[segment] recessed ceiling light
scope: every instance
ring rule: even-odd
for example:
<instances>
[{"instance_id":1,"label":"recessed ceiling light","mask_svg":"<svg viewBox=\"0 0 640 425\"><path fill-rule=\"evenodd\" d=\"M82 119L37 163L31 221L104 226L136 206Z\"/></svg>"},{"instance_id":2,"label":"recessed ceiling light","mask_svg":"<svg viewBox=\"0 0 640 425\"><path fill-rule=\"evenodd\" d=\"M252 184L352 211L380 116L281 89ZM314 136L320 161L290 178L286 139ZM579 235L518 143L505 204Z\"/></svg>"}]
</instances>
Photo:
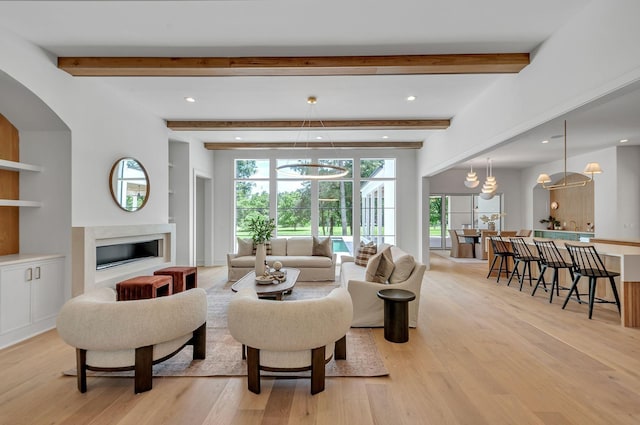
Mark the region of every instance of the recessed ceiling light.
<instances>
[{"instance_id":1,"label":"recessed ceiling light","mask_svg":"<svg viewBox=\"0 0 640 425\"><path fill-rule=\"evenodd\" d=\"M628 139L622 139L618 142L623 143L627 143L628 141Z\"/></svg>"},{"instance_id":2,"label":"recessed ceiling light","mask_svg":"<svg viewBox=\"0 0 640 425\"><path fill-rule=\"evenodd\" d=\"M316 140L321 140L324 138L321 136L316 136Z\"/></svg>"},{"instance_id":3,"label":"recessed ceiling light","mask_svg":"<svg viewBox=\"0 0 640 425\"><path fill-rule=\"evenodd\" d=\"M385 136L387 135L380 137L383 139L388 139L389 137L390 136Z\"/></svg>"},{"instance_id":4,"label":"recessed ceiling light","mask_svg":"<svg viewBox=\"0 0 640 425\"><path fill-rule=\"evenodd\" d=\"M193 97L186 97L183 99L187 102L192 103L196 102L196 99Z\"/></svg>"},{"instance_id":5,"label":"recessed ceiling light","mask_svg":"<svg viewBox=\"0 0 640 425\"><path fill-rule=\"evenodd\" d=\"M236 135L235 140L242 140L242 137L238 136L237 137Z\"/></svg>"},{"instance_id":6,"label":"recessed ceiling light","mask_svg":"<svg viewBox=\"0 0 640 425\"><path fill-rule=\"evenodd\" d=\"M545 144L549 143L549 140L544 140L540 143Z\"/></svg>"},{"instance_id":7,"label":"recessed ceiling light","mask_svg":"<svg viewBox=\"0 0 640 425\"><path fill-rule=\"evenodd\" d=\"M408 101L412 101L416 100L416 96L412 95L409 96L405 99Z\"/></svg>"}]
</instances>

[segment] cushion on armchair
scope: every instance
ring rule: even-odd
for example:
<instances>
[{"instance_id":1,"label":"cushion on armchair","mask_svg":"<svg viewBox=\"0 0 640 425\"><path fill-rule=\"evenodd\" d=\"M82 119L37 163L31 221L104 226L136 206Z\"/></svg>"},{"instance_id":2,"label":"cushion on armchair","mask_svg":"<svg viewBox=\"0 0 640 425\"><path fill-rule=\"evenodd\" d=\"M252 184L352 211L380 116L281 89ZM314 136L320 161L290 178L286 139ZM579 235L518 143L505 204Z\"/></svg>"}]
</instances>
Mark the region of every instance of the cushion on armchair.
<instances>
[{"instance_id":1,"label":"cushion on armchair","mask_svg":"<svg viewBox=\"0 0 640 425\"><path fill-rule=\"evenodd\" d=\"M413 271L416 263L414 257L408 254L401 256L393 261L395 266L389 278L389 283L393 284L403 282L407 280Z\"/></svg>"},{"instance_id":2,"label":"cushion on armchair","mask_svg":"<svg viewBox=\"0 0 640 425\"><path fill-rule=\"evenodd\" d=\"M390 247L384 250L371 257L368 262L365 275L367 281L382 283L386 283L393 271L395 266L392 257Z\"/></svg>"},{"instance_id":3,"label":"cushion on armchair","mask_svg":"<svg viewBox=\"0 0 640 425\"><path fill-rule=\"evenodd\" d=\"M376 254L377 250L376 244L372 242L365 244L361 241L355 260L355 264L365 267L367 266L369 260L372 256Z\"/></svg>"}]
</instances>

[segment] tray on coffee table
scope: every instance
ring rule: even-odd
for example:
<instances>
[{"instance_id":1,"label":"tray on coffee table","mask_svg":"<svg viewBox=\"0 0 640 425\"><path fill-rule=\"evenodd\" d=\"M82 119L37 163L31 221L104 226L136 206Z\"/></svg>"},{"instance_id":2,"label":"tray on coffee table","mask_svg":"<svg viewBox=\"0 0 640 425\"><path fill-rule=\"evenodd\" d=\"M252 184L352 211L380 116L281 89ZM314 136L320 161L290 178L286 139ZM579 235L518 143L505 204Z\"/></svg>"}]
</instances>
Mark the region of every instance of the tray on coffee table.
<instances>
[{"instance_id":1,"label":"tray on coffee table","mask_svg":"<svg viewBox=\"0 0 640 425\"><path fill-rule=\"evenodd\" d=\"M286 271L286 279L281 282L277 282L274 278L274 283L269 284L259 283L256 280L256 276L253 270L232 285L231 289L236 292L243 288L249 287L254 289L259 297L264 298L274 298L277 300L282 300L284 294L291 292L296 282L300 272L298 269L290 268L284 268L281 270Z\"/></svg>"}]
</instances>

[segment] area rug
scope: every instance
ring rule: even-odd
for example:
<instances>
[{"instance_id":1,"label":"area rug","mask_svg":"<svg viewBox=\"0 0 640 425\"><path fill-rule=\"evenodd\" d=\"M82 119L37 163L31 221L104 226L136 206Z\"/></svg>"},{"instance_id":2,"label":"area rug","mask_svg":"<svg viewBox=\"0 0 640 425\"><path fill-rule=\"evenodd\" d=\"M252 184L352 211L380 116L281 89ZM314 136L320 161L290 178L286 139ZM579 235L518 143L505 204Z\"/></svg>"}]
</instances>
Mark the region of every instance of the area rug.
<instances>
[{"instance_id":1,"label":"area rug","mask_svg":"<svg viewBox=\"0 0 640 425\"><path fill-rule=\"evenodd\" d=\"M227 328L226 307L233 294L230 288L232 282L216 285L208 290L207 354L205 360L192 360L192 349L189 345L172 358L153 367L153 376L189 376L194 377L217 376L246 376L246 362L241 355L241 344L230 335ZM367 328L351 328L347 335L347 360L337 360L333 359L326 365L326 377L368 377L387 376L388 372L376 345L372 330ZM285 296L285 300L313 298L323 296L338 285L330 283L315 283L301 282L296 284L292 293ZM261 376L305 377L310 376L310 372L283 373L269 372L261 372ZM113 377L133 376L133 372L90 372L86 375ZM76 376L76 369L64 371L65 375Z\"/></svg>"}]
</instances>

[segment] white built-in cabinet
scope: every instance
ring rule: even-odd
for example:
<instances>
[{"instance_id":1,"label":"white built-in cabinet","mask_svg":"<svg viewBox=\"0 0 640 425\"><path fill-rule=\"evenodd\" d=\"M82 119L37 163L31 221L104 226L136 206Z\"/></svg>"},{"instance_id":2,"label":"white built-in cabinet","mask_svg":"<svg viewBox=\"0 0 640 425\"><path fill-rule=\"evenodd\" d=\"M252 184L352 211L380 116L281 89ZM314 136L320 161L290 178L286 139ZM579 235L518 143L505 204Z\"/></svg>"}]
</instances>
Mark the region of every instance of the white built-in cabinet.
<instances>
[{"instance_id":1,"label":"white built-in cabinet","mask_svg":"<svg viewBox=\"0 0 640 425\"><path fill-rule=\"evenodd\" d=\"M0 348L30 337L54 327L57 314L65 300L64 270L65 271L64 257L56 255L19 255L1 256L0 267Z\"/></svg>"}]
</instances>

